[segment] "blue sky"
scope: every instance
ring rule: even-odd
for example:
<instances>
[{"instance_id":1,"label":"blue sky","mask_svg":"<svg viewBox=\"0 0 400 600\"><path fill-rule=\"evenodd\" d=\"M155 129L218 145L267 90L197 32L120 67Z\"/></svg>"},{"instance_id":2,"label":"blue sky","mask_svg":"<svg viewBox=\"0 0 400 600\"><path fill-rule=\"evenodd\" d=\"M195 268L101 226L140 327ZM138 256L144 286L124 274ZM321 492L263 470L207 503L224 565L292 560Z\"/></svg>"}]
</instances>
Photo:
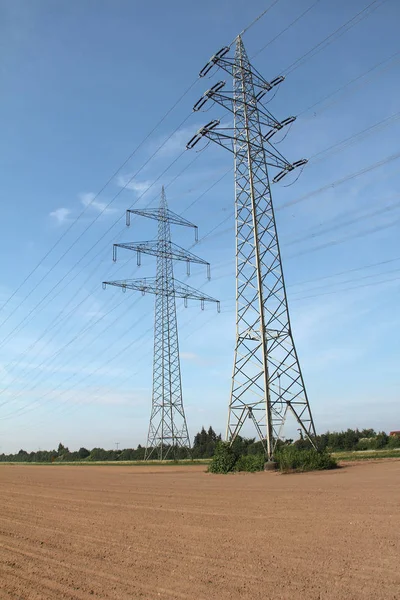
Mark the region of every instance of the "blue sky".
<instances>
[{"instance_id":1,"label":"blue sky","mask_svg":"<svg viewBox=\"0 0 400 600\"><path fill-rule=\"evenodd\" d=\"M186 310L178 303L184 399L191 436L203 425L225 430L234 344L234 260L232 155L211 144L204 152L183 152L187 141L206 121L223 116L223 109L191 114L193 104L221 75L196 81L197 73L213 53L228 43L269 4L216 0L199 3L182 2L83 1L17 0L1 5L0 183L2 207L0 246L2 260L0 302L3 306L0 317L0 451L54 447L61 441L70 447L127 447L145 443L151 402L153 298L121 293L115 288L101 289L102 280L155 275L155 260L147 256L138 271L133 254L120 252L117 264L112 263L112 242L151 239L156 235L155 222L135 219L130 229L124 227L124 211L131 206L154 206L164 183L170 208L198 224L203 241L191 250L211 262L213 278L208 282L203 268L196 265L187 281L184 266L176 265L176 277L222 300L221 315L211 305L203 312L192 302ZM291 161L307 156L311 160L294 186L275 185L273 191L294 333L317 430L370 426L383 429L399 429L399 329L400 249L399 140L400 54L397 26L400 8L396 0L377 1L370 9L376 9L317 53L305 54L369 4L366 0L339 1L281 0L244 35L244 44L256 67L268 79L290 71L269 107L278 118L299 115L279 149ZM194 81L192 88L115 176L118 168ZM173 228L175 242L190 247L193 231ZM311 6L311 10L280 36L281 31ZM21 287L23 281L49 251L48 256Z\"/></svg>"}]
</instances>

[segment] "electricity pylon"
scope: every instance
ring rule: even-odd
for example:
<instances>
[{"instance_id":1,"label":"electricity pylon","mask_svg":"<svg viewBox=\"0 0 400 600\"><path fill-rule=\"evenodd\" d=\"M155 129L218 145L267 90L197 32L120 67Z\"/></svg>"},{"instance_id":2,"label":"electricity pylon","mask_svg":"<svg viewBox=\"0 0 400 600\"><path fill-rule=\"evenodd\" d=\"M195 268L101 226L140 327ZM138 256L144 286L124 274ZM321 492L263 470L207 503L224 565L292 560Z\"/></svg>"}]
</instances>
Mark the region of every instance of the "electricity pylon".
<instances>
[{"instance_id":1,"label":"electricity pylon","mask_svg":"<svg viewBox=\"0 0 400 600\"><path fill-rule=\"evenodd\" d=\"M187 265L187 273L190 274L190 263L206 264L208 278L210 278L210 266L208 262L171 242L170 223L194 228L197 242L197 227L193 224L168 209L164 188L162 188L160 204L158 209L136 209L127 211L127 225L130 225L131 213L158 221L158 240L133 243L121 243L113 245L113 261L117 260L117 247L137 251L138 266L141 261L141 254L149 254L157 257L156 277L150 278L103 282L103 287L110 285L121 287L124 292L128 289L155 294L155 313L152 406L145 455L146 460L155 454L159 460L167 459L171 455L176 455L178 448L184 448L190 454L190 442L183 404L176 309L176 298L183 298L186 306L188 299L200 300L202 310L205 302L215 302L219 312L219 301L175 279L173 269L173 260L185 261Z\"/></svg>"},{"instance_id":2,"label":"electricity pylon","mask_svg":"<svg viewBox=\"0 0 400 600\"><path fill-rule=\"evenodd\" d=\"M236 259L236 344L226 438L232 443L240 431L247 417L252 420L265 451L268 460L272 461L277 441L281 436L288 411L292 412L301 429L314 446L315 429L291 329L281 258L272 200L268 166L280 169L273 181L278 182L289 172L307 163L304 159L290 164L272 145L271 140L276 133L293 122L294 116L279 122L262 103L269 91L283 81L282 75L269 82L265 80L249 61L240 35L236 41L235 56L229 57L230 47L225 47L215 54L201 71L199 76L205 76L216 66L233 77L233 90L226 91L226 81L220 81L207 90L194 107L195 112L211 101L233 113L233 126L221 126L219 120L213 120L199 130L186 146L191 149L204 137L231 151L234 155L235 181Z\"/></svg>"}]
</instances>

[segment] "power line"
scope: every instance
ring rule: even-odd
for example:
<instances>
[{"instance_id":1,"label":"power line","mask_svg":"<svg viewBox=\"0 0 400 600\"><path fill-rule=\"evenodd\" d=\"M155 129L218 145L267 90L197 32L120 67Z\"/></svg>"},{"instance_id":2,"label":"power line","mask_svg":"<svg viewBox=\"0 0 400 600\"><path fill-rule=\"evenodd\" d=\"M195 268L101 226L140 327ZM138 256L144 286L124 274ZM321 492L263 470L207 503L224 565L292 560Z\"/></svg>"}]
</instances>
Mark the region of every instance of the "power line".
<instances>
[{"instance_id":1,"label":"power line","mask_svg":"<svg viewBox=\"0 0 400 600\"><path fill-rule=\"evenodd\" d=\"M119 357L132 347L133 344L139 342L149 333L154 329L151 325L137 338L136 338L121 351L118 351L111 360L108 359L88 375L86 375L75 384L67 390L63 390L59 395L63 395L72 389L77 387L81 383L89 377L96 373L106 365L107 365L114 360ZM33 408L35 407L28 403L25 407L21 407L12 413L6 415L0 419L7 419L17 415L17 412L21 412L22 408L29 407L29 410L21 413L21 414L25 414L31 410L31 406ZM75 373L60 384L48 391L45 395L50 394L58 389L70 379L74 377L77 374ZM145 352L141 352L140 358L134 362L138 364L152 352L152 348ZM191 317L187 322L180 326L181 330L191 324ZM95 356L90 362L96 361L104 352L103 350ZM131 379L134 375L139 373L139 371L131 372L125 380ZM109 349L119 341L119 338L107 347ZM133 329L137 324L137 322L132 325L129 331ZM111 381L120 376L116 374L115 378L111 378ZM62 402L64 403L68 402L69 398ZM182 308L180 312L185 309ZM100 385L98 389L102 388ZM36 400L35 405L38 404ZM127 333L126 331L123 336Z\"/></svg>"},{"instance_id":2,"label":"power line","mask_svg":"<svg viewBox=\"0 0 400 600\"><path fill-rule=\"evenodd\" d=\"M212 231L215 231L216 228L214 227ZM226 220L225 218L223 222L227 221ZM211 233L210 231L208 235L212 234ZM221 179L222 179L222 178L221 177ZM215 184L214 183L214 185L215 185ZM213 186L212 185L212 187L213 187Z\"/></svg>"},{"instance_id":3,"label":"power line","mask_svg":"<svg viewBox=\"0 0 400 600\"><path fill-rule=\"evenodd\" d=\"M76 411L81 406L77 405L71 407L68 403L71 398L67 397L59 406L52 405L46 415L53 413L56 408L63 408L65 409L57 412L58 416L64 416ZM152 327L149 327L143 334L111 359L102 364L97 371L101 369L106 364L108 364L117 358L119 358L128 351L135 341L138 342L146 335L152 331ZM120 375L116 375L108 379L108 383L117 380L121 383L131 381L134 376L140 373L139 369L133 372L130 372L128 376L121 380ZM93 404L95 398L97 400L103 397L109 392L106 391L98 397L93 395L104 386L100 385L91 392L93 400L86 403L86 405ZM145 358L151 354L152 348L147 351L141 353L139 359L135 360L136 365L142 362ZM189 321L180 326L180 329L183 329L191 323L191 318ZM5 419L10 418L14 415L6 415ZM192 336L192 332L191 331L185 339ZM74 387L82 383L81 379ZM30 429L28 428L30 427L22 429L25 430ZM94 372L89 375L94 375ZM27 413L22 413L20 416ZM179 311L182 312L183 308Z\"/></svg>"},{"instance_id":4,"label":"power line","mask_svg":"<svg viewBox=\"0 0 400 600\"><path fill-rule=\"evenodd\" d=\"M289 285L288 287L293 287L327 279L332 278L366 269L372 268L383 265L398 261L400 260L400 257L397 257L373 263L350 269L319 277L302 281L303 282L296 282Z\"/></svg>"},{"instance_id":5,"label":"power line","mask_svg":"<svg viewBox=\"0 0 400 600\"><path fill-rule=\"evenodd\" d=\"M391 61L396 57L400 55L400 51L398 51L389 57L371 67L366 71L354 78L349 81L332 92L322 98L297 114L297 117L301 116L327 100L333 96L344 90L351 85L355 83L366 76L374 71L378 73L381 72L381 67L387 63ZM370 80L368 78L362 85Z\"/></svg>"},{"instance_id":6,"label":"power line","mask_svg":"<svg viewBox=\"0 0 400 600\"><path fill-rule=\"evenodd\" d=\"M142 317L141 317L133 323L120 337L111 344L110 344L98 353L86 364L91 364L100 356L109 351L112 346L119 342L129 333L142 321ZM59 389L78 374L78 370L61 382L51 390L41 395L40 400L46 397L51 393ZM16 414L25 408L29 407L29 411L35 408L35 403L31 404L28 403L22 407L18 408L12 415ZM129 346L129 347L141 339L136 337ZM97 373L101 367L100 367L90 374ZM86 380L88 376L86 374L82 380ZM11 416L10 414L1 418L8 418ZM106 360L106 364L109 364L110 360ZM58 395L61 395L66 391L65 389L64 391ZM76 385L70 387L72 390Z\"/></svg>"},{"instance_id":7,"label":"power line","mask_svg":"<svg viewBox=\"0 0 400 600\"><path fill-rule=\"evenodd\" d=\"M323 155L334 152L340 151L362 138L382 129L390 124L394 121L400 118L400 111L394 114L379 121L357 133L352 135L347 138L336 143L323 150L316 153L308 158L309 162L314 162L324 159Z\"/></svg>"},{"instance_id":8,"label":"power line","mask_svg":"<svg viewBox=\"0 0 400 600\"><path fill-rule=\"evenodd\" d=\"M276 211L281 210L292 205L306 200L311 197L347 181L364 174L394 159L390 157L379 162L360 171L345 177L323 187L312 191L302 197L284 204L274 210ZM229 214L203 236L198 242L200 244L204 239L208 238L225 223L234 216L234 212L230 212ZM397 207L397 203L394 205L380 209L374 213L361 217L361 219L371 217L386 211L391 210ZM290 245L305 240L305 238L297 238L297 239L287 243L286 245ZM219 235L232 231L232 228L228 228L217 234ZM345 224L350 224L355 221L350 221ZM314 236L320 235L317 231ZM345 214L352 214L350 211ZM396 154L396 158L400 157ZM340 227L336 226L333 229Z\"/></svg>"},{"instance_id":9,"label":"power line","mask_svg":"<svg viewBox=\"0 0 400 600\"><path fill-rule=\"evenodd\" d=\"M367 235L375 233L394 226L400 223L400 218L398 220L384 224L376 226L368 230L356 233L341 239L337 240L332 240L323 244L300 251L298 251L294 254L287 256L287 259L291 259L318 251L323 249L341 244L357 238L364 237Z\"/></svg>"},{"instance_id":10,"label":"power line","mask_svg":"<svg viewBox=\"0 0 400 600\"><path fill-rule=\"evenodd\" d=\"M184 96L188 91L190 91L188 90L192 88L190 88L185 92ZM180 128L182 124L177 128L179 129ZM129 181L128 181L126 185L130 184L129 183ZM193 83L191 87L193 87L194 83ZM12 330L14 331L10 333L12 333L16 330ZM266 12L265 10L263 14ZM6 338L7 340L10 338ZM181 100L177 101L178 102ZM170 110L172 110L171 108ZM171 135L173 135L172 133ZM120 191L122 191L121 189ZM311 8L311 7L310 6L310 8ZM262 16L262 15L261 14L261 16ZM182 95L182 97L183 97L183 96ZM175 129L175 131L176 131L176 130ZM168 137L168 139L169 139L169 138ZM167 141L167 140L166 139L166 141ZM135 175L136 177L136 174ZM221 179L222 179L222 178L221 177ZM216 181L216 183L217 183L217 182ZM216 184L215 183L215 185L216 185ZM212 187L213 187L213 186L212 185ZM108 206L109 206L109 205L108 204ZM57 264L57 263L56 262L56 264ZM54 266L55 266L55 265L54 264ZM17 306L17 308L18 308L18 307ZM32 312L32 311L31 310L31 312ZM10 315L9 314L9 316L10 316Z\"/></svg>"},{"instance_id":11,"label":"power line","mask_svg":"<svg viewBox=\"0 0 400 600\"><path fill-rule=\"evenodd\" d=\"M25 354L28 350L33 348L45 335L48 331L59 325L59 321L65 310L69 306L67 305L63 310L56 315L52 322L46 329L42 334L23 354ZM61 288L59 290L54 296L49 298L47 302L42 306L40 310L42 310L49 304L75 279L79 276L78 275L89 265L85 265L81 270L76 273L74 277ZM170 185L188 168L197 160L199 155L197 155L194 160L193 160L180 171L172 180L169 185ZM91 274L84 283L84 286L88 280L92 278L97 270L103 263L103 259L100 260L96 267L91 269ZM23 328L18 327L16 331L10 333L20 332L33 318L33 316L25 323ZM98 284L96 284L93 290L85 298L89 298L98 287ZM88 264L91 264L91 260L90 260ZM140 198L140 195L137 200L137 202ZM146 190L142 195L148 191ZM75 297L73 294L73 299ZM35 311L33 311L34 316ZM108 250L108 244L107 247Z\"/></svg>"},{"instance_id":12,"label":"power line","mask_svg":"<svg viewBox=\"0 0 400 600\"><path fill-rule=\"evenodd\" d=\"M372 287L394 281L399 281L400 277L392 278L380 281L354 286L340 290L335 290L318 294L308 296L304 296L299 298L293 298L292 302L308 299L314 298L327 295L336 294L363 288L368 287Z\"/></svg>"},{"instance_id":13,"label":"power line","mask_svg":"<svg viewBox=\"0 0 400 600\"><path fill-rule=\"evenodd\" d=\"M291 73L309 59L335 41L350 29L356 25L388 0L373 0L373 1L333 32L296 60L283 71L282 74L287 75Z\"/></svg>"},{"instance_id":14,"label":"power line","mask_svg":"<svg viewBox=\"0 0 400 600\"><path fill-rule=\"evenodd\" d=\"M41 310L43 310L46 305L53 301L55 297L61 293L73 280L77 278L77 277L84 269L88 265L84 265L86 266L75 274L75 275L70 282L69 282L58 291L56 295L51 298L49 298L48 302L43 306L42 306ZM171 185L182 175L184 171L188 168L198 159L199 155L197 155L194 160L193 160L187 165L178 173L166 187L168 188ZM56 315L49 327L45 330L47 331L57 326L61 316L63 315L65 308L63 310ZM97 265L94 270L93 268L91 271L91 275L87 278L83 284L84 286L88 281L88 280L92 278L95 272L98 268L98 267L102 265L104 259L100 259L99 263ZM213 186L211 186L211 187L200 195L197 199L192 202L192 206L194 204L202 198ZM19 331L24 327L20 327L21 324L9 334L9 340L12 335L12 334ZM152 186L149 186L149 188L144 192L136 199L136 204L140 199ZM44 332L40 337L33 345L35 345L39 340L43 338L46 332ZM27 317L25 318L23 322L25 321L25 325L24 326L32 320L33 316L32 317L32 318L26 322ZM125 231L125 227L121 229L118 235ZM33 315L38 305L31 311ZM42 301L46 299L49 295L48 293L42 300ZM90 250L85 254L89 254ZM96 283L95 289L97 288L97 284ZM0 348L2 344L3 343L0 343ZM107 250L108 248L108 243L107 245ZM91 295L89 293L88 297ZM154 181L152 185L155 183ZM87 264L90 264L90 260L89 263ZM40 302L39 305L41 304ZM4 339L3 342L4 344Z\"/></svg>"},{"instance_id":15,"label":"power line","mask_svg":"<svg viewBox=\"0 0 400 600\"><path fill-rule=\"evenodd\" d=\"M225 174L215 182L193 202L186 208L184 212L194 204L197 202L216 185L233 169L229 169ZM228 217L223 219L223 221L210 230L206 235L202 237L201 241L208 237L224 223L233 215L228 215ZM345 141L356 138L360 134L356 134L339 143L336 145L341 145ZM379 122L363 131L371 130L383 122ZM383 121L387 121L398 115L394 115ZM392 207L388 207L382 210L390 210ZM319 154L325 153L325 151L321 151ZM378 211L373 214L377 214L382 211ZM199 156L198 154L194 160L196 160ZM368 214L366 216L361 218L368 218ZM314 235L321 235L321 233L317 233ZM333 147L329 147L327 150L331 149ZM178 177L177 175L173 181ZM301 240L295 240L296 242ZM293 241L289 243L294 243ZM186 166L184 170L187 168Z\"/></svg>"},{"instance_id":16,"label":"power line","mask_svg":"<svg viewBox=\"0 0 400 600\"><path fill-rule=\"evenodd\" d=\"M60 318L60 314L62 315L64 311L63 311L56 316L53 321L50 325L46 330L34 344L31 344L30 348L35 345L38 341L44 337L45 333L57 326L59 323ZM200 156L198 154L197 157L186 166L168 185L170 185L185 171L188 166L192 165L195 160ZM211 190L213 186L210 186L207 190L200 195L190 206L201 199L207 192ZM19 361L13 366L15 367L21 362L22 356ZM74 310L73 308L67 316L71 316L70 315ZM92 293L88 294L84 300L88 298ZM102 264L103 261L102 258L98 266ZM122 266L117 269L117 273L122 267ZM22 354L26 355L27 350ZM215 183L217 183L223 178L221 178ZM55 298L53 297L50 301L51 301ZM69 345L67 343L64 347ZM61 290L57 293L59 293L63 290ZM76 277L79 273L74 276ZM58 350L57 354L60 352ZM97 285L94 287L97 288ZM65 285L63 289L66 287ZM13 383L12 381L10 385Z\"/></svg>"},{"instance_id":17,"label":"power line","mask_svg":"<svg viewBox=\"0 0 400 600\"><path fill-rule=\"evenodd\" d=\"M286 247L306 241L310 241L320 236L355 223L372 218L376 216L397 209L400 205L400 201L395 203L381 208L375 211L360 216L358 211L350 211L342 215L342 217L348 215L357 214L359 215L354 218L337 224L322 228L311 234L311 233L305 235L294 239L290 241L285 242Z\"/></svg>"},{"instance_id":18,"label":"power line","mask_svg":"<svg viewBox=\"0 0 400 600\"><path fill-rule=\"evenodd\" d=\"M319 194L332 188L341 185L341 184L354 179L362 175L372 171L379 168L384 165L394 161L400 157L400 153L395 153L367 167L356 172L350 174L346 176L309 193L297 199L287 202L276 208L276 210L283 210L289 207L304 201L315 195Z\"/></svg>"},{"instance_id":19,"label":"power line","mask_svg":"<svg viewBox=\"0 0 400 600\"><path fill-rule=\"evenodd\" d=\"M191 90L198 81L198 76L190 86L186 89L172 106L162 117L151 130L142 140L129 155L111 176L85 207L84 209L75 219L58 239L55 243L40 260L34 268L25 278L22 282L9 297L6 301L0 308L0 312L6 307L11 300L38 269L69 232L82 217L90 207L126 165L159 127L182 100ZM118 194L111 200L114 201Z\"/></svg>"},{"instance_id":20,"label":"power line","mask_svg":"<svg viewBox=\"0 0 400 600\"><path fill-rule=\"evenodd\" d=\"M94 317L73 337L60 348L57 349L50 357L46 357L41 363L34 366L35 370L39 369L45 366L49 367L58 356L75 341L81 338L82 335L88 332L122 304L123 300L120 303L116 304L109 310L98 318ZM16 381L20 378L21 374L19 374L0 391L0 395L7 391L12 385ZM34 378L30 378L28 383L22 387L19 391L23 391L34 381L40 377L41 373L39 371ZM24 373L32 369L33 361L31 361L22 373ZM9 402L11 400L5 400L0 404L0 408ZM62 368L69 363L62 362ZM101 334L110 327L108 325L100 334ZM11 399L14 400L18 398L21 394ZM20 365L20 360L14 367ZM47 342L50 343L54 336ZM36 387L35 385L30 391ZM118 316L116 320L113 323L120 317ZM95 339L99 337L98 335Z\"/></svg>"},{"instance_id":21,"label":"power line","mask_svg":"<svg viewBox=\"0 0 400 600\"><path fill-rule=\"evenodd\" d=\"M80 337L80 333L77 335L71 340L67 343L53 355L53 356L49 358L52 359L59 355L66 347L70 346L71 342L75 340ZM24 386L17 397L12 399L11 400L18 399L19 396L20 398L22 391L28 386ZM30 392L34 389L39 385L40 381L32 388L30 388ZM105 315L99 319L97 319L96 323L93 324L95 325L104 318ZM40 367L46 364L47 360L43 361L42 362L39 366ZM3 402L0 406L2 406L10 401L10 400L8 400ZM99 335L103 334L105 330L103 330L97 337L96 335L96 340L99 336ZM90 325L86 327L84 331L87 329L88 330L90 329ZM65 367L65 364L69 364L64 362L63 362L62 366ZM200 241L205 238L208 234L207 233ZM11 382L7 388L8 389L13 382ZM108 314L113 311L108 311ZM111 326L107 326L106 329L107 329ZM92 339L92 341L89 345L94 341ZM76 358L76 355L73 357ZM40 378L43 379L43 378L44 377ZM199 198L201 197L200 195Z\"/></svg>"},{"instance_id":22,"label":"power line","mask_svg":"<svg viewBox=\"0 0 400 600\"><path fill-rule=\"evenodd\" d=\"M251 28L263 17L281 0L274 0L268 8L263 11L247 26L237 35L242 36ZM235 36L235 37L229 45L230 48L235 42L238 36Z\"/></svg>"},{"instance_id":23,"label":"power line","mask_svg":"<svg viewBox=\"0 0 400 600\"><path fill-rule=\"evenodd\" d=\"M72 273L76 266L80 264L85 257L101 242L104 236L108 234L119 221L119 217L98 240L92 245L68 271L58 282L53 288L53 290ZM0 348L8 340L20 325L24 323L29 316L38 308L49 295L50 291L30 310L28 314L3 340L0 344ZM175 159L157 178L142 195L142 196L179 160L183 153L182 151ZM61 259L59 259L40 281L31 292L27 295L23 301L25 301L51 271L59 263ZM0 325L1 327L11 316L10 314ZM72 246L63 254L62 259ZM130 183L126 182L125 187ZM17 308L23 303L21 302ZM15 309L12 314L18 309ZM130 181L134 178L132 177Z\"/></svg>"},{"instance_id":24,"label":"power line","mask_svg":"<svg viewBox=\"0 0 400 600\"><path fill-rule=\"evenodd\" d=\"M300 20L315 6L321 1L317 0L311 5L297 17L286 27L282 30L273 38L266 44L254 54L252 55L251 59L253 59L262 52L280 37Z\"/></svg>"},{"instance_id":25,"label":"power line","mask_svg":"<svg viewBox=\"0 0 400 600\"><path fill-rule=\"evenodd\" d=\"M59 355L61 351L70 345L71 341L71 340L67 343L53 355L49 358L52 359L55 355L57 356ZM54 320L52 324L48 327L46 331L55 327L59 320L59 315L57 315ZM192 204L193 204L201 199L205 194L206 193L211 190L213 186L210 186L207 190L200 195ZM8 388L3 389L1 393L2 393L8 389L16 379L16 378L6 387ZM83 301L84 301L92 294L90 294L84 298L79 305L81 305ZM46 359L46 361L44 361L38 366L42 366L50 359ZM71 312L72 312L78 307L74 307L67 316L70 316ZM76 339L81 336L79 334L72 339ZM89 329L89 327L85 327L83 331L85 331ZM14 368L18 365L20 361L18 363L14 364ZM118 268L117 273L122 267L122 266ZM42 334L42 336L38 339L43 339L42 338L44 334ZM222 178L221 178L215 183L218 183ZM100 320L102 319L98 319L95 324ZM194 161L191 161L190 166ZM1 405L0 406L4 406L4 403ZM227 174L225 173L223 176L223 177ZM64 362L62 366L65 366ZM101 261L100 265L103 262ZM176 179L175 177L173 181ZM38 340L35 342L37 343ZM181 173L183 172L182 170ZM24 388L25 389L26 385Z\"/></svg>"},{"instance_id":26,"label":"power line","mask_svg":"<svg viewBox=\"0 0 400 600\"><path fill-rule=\"evenodd\" d=\"M197 77L193 82L181 95L178 99L156 124L153 128L129 155L86 206L83 210L69 226L55 243L7 300L0 309L4 309L9 302L37 270L85 213L88 209L124 167L151 136L195 85L198 79ZM83 236L119 195L148 163L147 161L124 186L119 191L107 205L96 217L92 222L67 250L39 282L15 309L8 316L0 325L4 325L14 313L21 305L37 288L62 259L75 245ZM273 7L280 0L275 0L270 7L265 10L242 31L247 31ZM160 149L183 124L187 119L184 120L159 149ZM149 159L150 161L158 151L158 150Z\"/></svg>"},{"instance_id":27,"label":"power line","mask_svg":"<svg viewBox=\"0 0 400 600\"><path fill-rule=\"evenodd\" d=\"M355 283L355 282L382 276L389 274L398 273L400 269L398 268L391 270L362 276L357 278L353 278L338 282L320 286L313 287L302 291L294 292L294 294L301 294L321 290L325 290L328 288L335 287L335 286Z\"/></svg>"},{"instance_id":28,"label":"power line","mask_svg":"<svg viewBox=\"0 0 400 600\"><path fill-rule=\"evenodd\" d=\"M102 209L83 231L64 252L53 265L37 283L10 314L0 323L0 327L2 327L18 309L31 295L50 274L66 255L70 252L89 230L108 209L119 196L128 186L133 180L156 155L169 140L182 126L189 118L192 115L188 115L168 137L152 154L138 170L119 190L107 204ZM118 218L106 233L108 233L120 219ZM78 264L87 254L86 254L75 264ZM64 277L64 278L72 271L69 271ZM183 152L178 157L179 159ZM178 160L176 159L172 164ZM95 247L93 246L89 251Z\"/></svg>"},{"instance_id":29,"label":"power line","mask_svg":"<svg viewBox=\"0 0 400 600\"><path fill-rule=\"evenodd\" d=\"M42 302L48 298L51 293L50 291L30 312L9 334L0 344L0 348L7 341L16 333L20 331L30 321L26 322L30 315L34 315L38 307L42 305ZM153 186L177 161L184 152L182 152L163 172L162 174L139 195L134 204L136 204ZM99 239L73 266L57 284L53 290L63 281L86 256L88 256L101 239ZM199 157L197 154L196 157L185 166L172 180L166 187L168 187L174 183ZM81 270L77 272L73 278L57 293L55 297L73 281L86 267L86 265ZM119 221L119 217L110 228L104 233L102 237L108 234ZM164 142L161 147L168 141L175 132L173 132ZM126 182L125 186L129 185L132 178L136 176L136 174ZM117 235L117 238L125 229L126 228L122 228ZM41 310L53 300L49 298L49 301L43 306ZM86 279L85 284L93 275L93 268L92 270L92 275ZM102 264L102 260L101 259L96 268ZM192 203L194 204L200 197ZM107 247L105 246L103 250Z\"/></svg>"}]
</instances>

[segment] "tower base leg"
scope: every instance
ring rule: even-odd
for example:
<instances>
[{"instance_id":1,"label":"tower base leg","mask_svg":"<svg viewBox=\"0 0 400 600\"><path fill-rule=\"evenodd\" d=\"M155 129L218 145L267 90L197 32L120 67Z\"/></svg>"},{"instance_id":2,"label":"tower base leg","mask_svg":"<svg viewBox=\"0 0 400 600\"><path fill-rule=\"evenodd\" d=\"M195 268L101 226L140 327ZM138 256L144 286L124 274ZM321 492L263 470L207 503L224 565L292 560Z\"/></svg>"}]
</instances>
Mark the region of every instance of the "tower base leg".
<instances>
[{"instance_id":1,"label":"tower base leg","mask_svg":"<svg viewBox=\"0 0 400 600\"><path fill-rule=\"evenodd\" d=\"M264 467L264 471L273 471L277 469L278 465L278 463L272 460L270 461L265 462Z\"/></svg>"}]
</instances>

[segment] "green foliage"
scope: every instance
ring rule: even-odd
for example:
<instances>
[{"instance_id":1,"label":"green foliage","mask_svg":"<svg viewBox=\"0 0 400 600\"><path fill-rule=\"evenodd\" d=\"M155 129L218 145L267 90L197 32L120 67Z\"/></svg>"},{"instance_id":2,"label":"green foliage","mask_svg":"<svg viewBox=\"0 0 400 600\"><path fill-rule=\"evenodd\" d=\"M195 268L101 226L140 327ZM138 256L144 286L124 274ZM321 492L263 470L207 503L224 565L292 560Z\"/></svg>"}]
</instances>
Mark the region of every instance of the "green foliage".
<instances>
[{"instance_id":1,"label":"green foliage","mask_svg":"<svg viewBox=\"0 0 400 600\"><path fill-rule=\"evenodd\" d=\"M240 471L253 472L262 471L264 468L264 464L266 459L264 454L250 454L246 455L243 455L239 457L234 467L235 471Z\"/></svg>"},{"instance_id":2,"label":"green foliage","mask_svg":"<svg viewBox=\"0 0 400 600\"><path fill-rule=\"evenodd\" d=\"M61 443L56 450L40 450L33 452L28 452L22 449L16 454L0 454L0 462L38 462L42 463L84 461L137 461L144 460L145 448L139 444L136 449L108 450L101 448L95 448L90 451L83 447L76 451L71 451ZM315 441L320 451L328 453L345 451L350 452L361 450L368 451L400 448L400 436L389 436L384 432L377 433L374 429L347 429L346 431L332 432L327 432L316 437ZM216 433L211 426L207 430L203 427L195 436L193 444L192 455L193 459L212 458L216 448L222 437ZM263 445L254 438L244 438L237 436L233 444L232 451L236 457L256 456L263 455ZM300 451L312 450L312 446L309 440L302 436L297 440L278 441L277 448L278 453L283 449L293 447ZM172 449L165 446L162 453L172 460L179 460L188 458L187 449L179 447ZM156 454L151 457L156 459Z\"/></svg>"},{"instance_id":3,"label":"green foliage","mask_svg":"<svg viewBox=\"0 0 400 600\"><path fill-rule=\"evenodd\" d=\"M383 432L379 432L375 439L375 449L381 449L385 448L388 442L389 438L389 437L386 433L382 431Z\"/></svg>"},{"instance_id":4,"label":"green foliage","mask_svg":"<svg viewBox=\"0 0 400 600\"><path fill-rule=\"evenodd\" d=\"M199 458L210 458L213 456L217 442L221 440L221 435L217 435L211 426L210 426L207 432L203 426L201 431L195 435L193 445L192 455L194 459Z\"/></svg>"},{"instance_id":5,"label":"green foliage","mask_svg":"<svg viewBox=\"0 0 400 600\"><path fill-rule=\"evenodd\" d=\"M375 449L375 438L361 438L357 443L355 447L355 450L359 451L363 451Z\"/></svg>"},{"instance_id":6,"label":"green foliage","mask_svg":"<svg viewBox=\"0 0 400 600\"><path fill-rule=\"evenodd\" d=\"M391 435L388 440L387 447L391 449L400 448L400 435Z\"/></svg>"},{"instance_id":7,"label":"green foliage","mask_svg":"<svg viewBox=\"0 0 400 600\"><path fill-rule=\"evenodd\" d=\"M90 456L90 451L83 447L79 449L78 454L80 459L83 460Z\"/></svg>"},{"instance_id":8,"label":"green foliage","mask_svg":"<svg viewBox=\"0 0 400 600\"><path fill-rule=\"evenodd\" d=\"M315 470L333 469L337 467L337 461L327 451L317 451L314 449L301 450L294 445L293 446L289 446L277 452L275 458L278 464L280 471L285 473L294 471L301 472Z\"/></svg>"},{"instance_id":9,"label":"green foliage","mask_svg":"<svg viewBox=\"0 0 400 600\"><path fill-rule=\"evenodd\" d=\"M216 445L214 455L211 461L209 466L208 471L212 473L221 473L226 474L233 471L238 458L238 457L230 446L228 442L219 441Z\"/></svg>"},{"instance_id":10,"label":"green foliage","mask_svg":"<svg viewBox=\"0 0 400 600\"><path fill-rule=\"evenodd\" d=\"M351 451L349 452L346 451L342 452L335 452L335 458L340 461L350 461L369 460L373 459L394 458L400 458L400 448L387 449L387 447L382 450L370 450L366 452Z\"/></svg>"}]
</instances>

